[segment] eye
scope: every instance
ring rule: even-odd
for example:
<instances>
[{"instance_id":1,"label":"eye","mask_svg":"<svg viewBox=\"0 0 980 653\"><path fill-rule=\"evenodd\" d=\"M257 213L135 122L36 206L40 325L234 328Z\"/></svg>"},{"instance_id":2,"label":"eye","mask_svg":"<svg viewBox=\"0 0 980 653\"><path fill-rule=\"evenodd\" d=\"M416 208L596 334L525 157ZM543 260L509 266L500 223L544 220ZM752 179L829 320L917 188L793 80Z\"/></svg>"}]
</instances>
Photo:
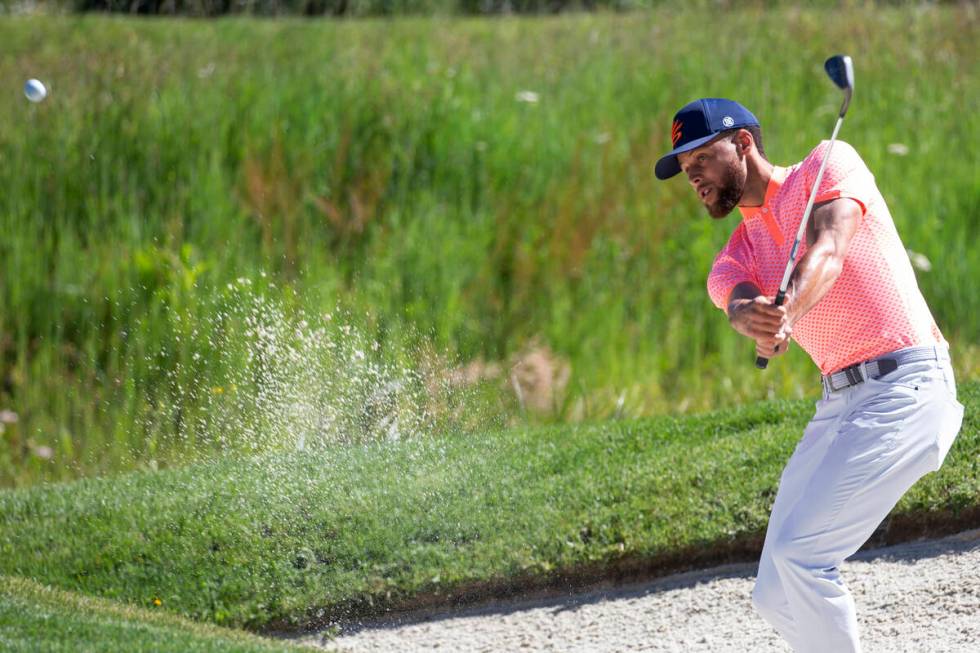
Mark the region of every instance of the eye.
<instances>
[{"instance_id":1,"label":"eye","mask_svg":"<svg viewBox=\"0 0 980 653\"><path fill-rule=\"evenodd\" d=\"M700 162L704 162L706 159L707 158L705 154L703 153L702 153L697 156L697 161Z\"/></svg>"}]
</instances>

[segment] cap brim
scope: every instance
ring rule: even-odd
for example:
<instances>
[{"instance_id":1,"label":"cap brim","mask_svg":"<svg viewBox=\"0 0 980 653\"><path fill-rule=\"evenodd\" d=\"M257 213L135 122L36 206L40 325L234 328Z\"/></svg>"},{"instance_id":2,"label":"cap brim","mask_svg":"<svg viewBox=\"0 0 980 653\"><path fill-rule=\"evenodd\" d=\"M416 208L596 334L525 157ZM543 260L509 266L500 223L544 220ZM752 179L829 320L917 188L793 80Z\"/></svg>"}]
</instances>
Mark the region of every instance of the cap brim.
<instances>
[{"instance_id":1,"label":"cap brim","mask_svg":"<svg viewBox=\"0 0 980 653\"><path fill-rule=\"evenodd\" d=\"M659 159L655 166L655 173L657 178L661 180L666 180L678 174L681 170L676 157L678 154L698 148L718 136L717 132L701 138L696 139L676 148Z\"/></svg>"}]
</instances>

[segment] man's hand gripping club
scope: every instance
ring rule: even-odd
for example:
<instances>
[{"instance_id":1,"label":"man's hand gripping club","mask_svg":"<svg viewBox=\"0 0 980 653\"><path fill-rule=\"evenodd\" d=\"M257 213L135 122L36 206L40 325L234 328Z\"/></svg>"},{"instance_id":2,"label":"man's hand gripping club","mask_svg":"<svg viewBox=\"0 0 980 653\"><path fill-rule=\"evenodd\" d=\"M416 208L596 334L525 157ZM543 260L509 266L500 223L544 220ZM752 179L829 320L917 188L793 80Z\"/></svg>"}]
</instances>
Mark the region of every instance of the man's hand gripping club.
<instances>
[{"instance_id":1,"label":"man's hand gripping club","mask_svg":"<svg viewBox=\"0 0 980 653\"><path fill-rule=\"evenodd\" d=\"M731 295L727 311L731 325L739 333L755 341L757 355L769 359L784 354L788 349L793 328L789 322L786 305L775 306L772 298L764 296L754 284L744 283L736 286Z\"/></svg>"}]
</instances>

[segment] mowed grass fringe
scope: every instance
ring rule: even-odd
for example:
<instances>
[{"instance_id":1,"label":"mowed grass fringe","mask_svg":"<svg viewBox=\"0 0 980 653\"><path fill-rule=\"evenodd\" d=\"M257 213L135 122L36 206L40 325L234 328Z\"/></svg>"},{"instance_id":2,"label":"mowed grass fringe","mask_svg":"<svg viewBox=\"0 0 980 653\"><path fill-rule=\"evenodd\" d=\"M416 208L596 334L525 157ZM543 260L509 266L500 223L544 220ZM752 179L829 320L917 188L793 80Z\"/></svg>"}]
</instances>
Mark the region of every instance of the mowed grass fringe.
<instances>
[{"instance_id":1,"label":"mowed grass fringe","mask_svg":"<svg viewBox=\"0 0 980 653\"><path fill-rule=\"evenodd\" d=\"M159 608L141 608L59 590L22 578L0 577L0 648L9 653L101 651L106 652L150 652L179 651L186 653L295 653L317 650L279 641L264 639L247 632L198 623L179 617Z\"/></svg>"},{"instance_id":2,"label":"mowed grass fringe","mask_svg":"<svg viewBox=\"0 0 980 653\"><path fill-rule=\"evenodd\" d=\"M813 409L807 401L775 401L690 417L670 417L524 429L266 455L152 473L148 472L0 492L0 574L26 578L65 590L148 608L155 607L197 620L252 629L294 629L413 607L464 603L539 589L569 589L601 579L632 580L690 567L757 557L780 473ZM980 385L972 381L960 389L968 418L941 471L924 478L901 500L878 544L980 526Z\"/></svg>"}]
</instances>

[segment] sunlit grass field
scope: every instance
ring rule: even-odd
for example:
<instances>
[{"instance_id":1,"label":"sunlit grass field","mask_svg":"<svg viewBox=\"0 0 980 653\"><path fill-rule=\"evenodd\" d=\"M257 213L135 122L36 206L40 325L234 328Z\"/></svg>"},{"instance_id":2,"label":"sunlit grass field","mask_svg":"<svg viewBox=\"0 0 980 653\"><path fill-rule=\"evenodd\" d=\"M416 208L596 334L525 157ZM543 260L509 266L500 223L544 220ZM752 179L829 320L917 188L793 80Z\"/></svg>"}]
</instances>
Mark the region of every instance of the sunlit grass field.
<instances>
[{"instance_id":1,"label":"sunlit grass field","mask_svg":"<svg viewBox=\"0 0 980 653\"><path fill-rule=\"evenodd\" d=\"M322 377L272 373L278 358L260 345L254 318L274 301L276 324L287 327L297 370L306 352L341 377L351 356L410 378L417 396L470 363L504 372L471 376L484 390L427 407L425 428L479 430L504 419L569 422L725 407L774 396L809 397L817 393L816 370L799 350L757 373L751 346L732 332L703 289L710 262L738 219L714 224L682 181L656 182L651 166L666 149L672 112L692 98L708 95L736 97L761 117L768 157L783 165L798 161L829 134L840 97L820 69L827 55L845 51L855 59L857 90L841 135L868 161L918 266L919 283L953 349L960 378L974 378L980 365L980 321L977 156L977 12L966 6L863 10L683 11L493 20L406 19L357 21L243 20L197 21L54 17L0 18L0 228L0 484L16 485L182 462L216 451L265 449L298 418L254 408L317 404ZM536 386L544 401L531 402L507 370L527 350L546 351L554 371ZM312 322L353 337L339 359L311 344ZM17 89L29 77L40 77L51 89L47 101L31 106Z\"/></svg>"}]
</instances>

